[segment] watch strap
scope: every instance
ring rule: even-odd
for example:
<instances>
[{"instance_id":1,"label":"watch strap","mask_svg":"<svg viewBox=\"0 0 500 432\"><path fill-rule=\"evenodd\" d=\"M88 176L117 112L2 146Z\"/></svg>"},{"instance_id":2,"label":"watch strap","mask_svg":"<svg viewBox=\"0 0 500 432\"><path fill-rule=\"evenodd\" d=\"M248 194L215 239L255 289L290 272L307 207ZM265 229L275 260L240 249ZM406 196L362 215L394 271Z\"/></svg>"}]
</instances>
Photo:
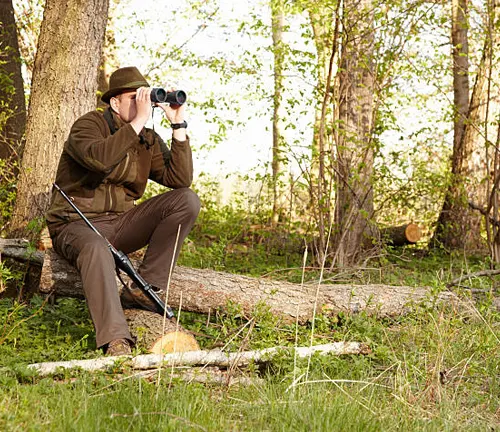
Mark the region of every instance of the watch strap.
<instances>
[{"instance_id":1,"label":"watch strap","mask_svg":"<svg viewBox=\"0 0 500 432\"><path fill-rule=\"evenodd\" d=\"M187 123L188 122L184 121L181 123L173 123L171 124L171 128L175 130L178 129L183 128L187 128Z\"/></svg>"}]
</instances>

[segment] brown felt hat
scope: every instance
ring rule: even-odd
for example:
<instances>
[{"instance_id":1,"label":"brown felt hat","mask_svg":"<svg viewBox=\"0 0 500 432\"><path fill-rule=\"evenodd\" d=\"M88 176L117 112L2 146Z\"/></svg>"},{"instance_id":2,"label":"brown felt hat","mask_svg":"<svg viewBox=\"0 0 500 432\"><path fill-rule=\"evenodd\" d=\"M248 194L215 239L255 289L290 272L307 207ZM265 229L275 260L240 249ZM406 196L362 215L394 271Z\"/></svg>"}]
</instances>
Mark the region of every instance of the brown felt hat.
<instances>
[{"instance_id":1,"label":"brown felt hat","mask_svg":"<svg viewBox=\"0 0 500 432\"><path fill-rule=\"evenodd\" d=\"M133 67L126 67L118 69L111 74L109 82L109 90L100 97L102 101L109 104L111 98L125 92L137 89L141 87L149 87L149 85L137 68L132 66Z\"/></svg>"}]
</instances>

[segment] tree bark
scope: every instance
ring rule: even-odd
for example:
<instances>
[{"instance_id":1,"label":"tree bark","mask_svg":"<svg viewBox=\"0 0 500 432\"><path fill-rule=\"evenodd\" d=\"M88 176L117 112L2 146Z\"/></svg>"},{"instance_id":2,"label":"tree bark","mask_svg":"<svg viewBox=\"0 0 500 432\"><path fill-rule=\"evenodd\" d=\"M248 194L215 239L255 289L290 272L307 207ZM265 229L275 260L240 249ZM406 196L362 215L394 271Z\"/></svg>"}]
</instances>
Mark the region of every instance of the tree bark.
<instances>
[{"instance_id":1,"label":"tree bark","mask_svg":"<svg viewBox=\"0 0 500 432\"><path fill-rule=\"evenodd\" d=\"M374 29L373 6L371 0L345 0L344 5L344 23L343 46L338 77L339 88L338 115L334 128L336 132L336 140L335 152L332 156L335 162L336 182L336 197L334 223L335 227L332 265L343 267L356 265L364 252L367 237L374 235L371 220L373 216L373 178L374 144L372 140L374 109L375 72L374 67Z\"/></svg>"},{"instance_id":2,"label":"tree bark","mask_svg":"<svg viewBox=\"0 0 500 432\"><path fill-rule=\"evenodd\" d=\"M162 298L167 298L167 303L177 309L182 302L182 309L194 312L207 313L216 310L227 311L233 305L238 305L244 314L250 315L263 307L269 308L270 312L289 322L297 320L302 323L312 320L315 301L317 301L318 311L333 314L342 312L355 313L362 311L381 316L395 316L411 311L414 305L422 302L431 304L435 301L447 304L459 304L458 298L450 292L439 293L435 298L430 294L431 288L402 286L341 284L335 285L321 285L318 290L317 285L302 285L281 281L275 281L236 275L204 269L193 269L177 266L173 273L168 295L161 293ZM59 296L66 296L83 298L83 290L78 272L51 249L46 251L40 284L40 292L47 294L52 293ZM133 260L134 267L138 267L138 262Z\"/></svg>"},{"instance_id":3,"label":"tree bark","mask_svg":"<svg viewBox=\"0 0 500 432\"><path fill-rule=\"evenodd\" d=\"M78 117L95 108L95 97L97 85L97 73L104 36L108 7L108 0L67 0L63 2L55 0L47 0L42 23L35 62L26 132L26 143L19 180L16 205L14 211L10 236L34 238L36 235L26 230L26 222L42 218L48 208L51 185L55 175L58 160L71 125Z\"/></svg>"},{"instance_id":4,"label":"tree bark","mask_svg":"<svg viewBox=\"0 0 500 432\"><path fill-rule=\"evenodd\" d=\"M101 59L98 70L97 83L97 94L96 105L98 109L106 109L108 105L101 100L101 96L109 89L109 77L113 71L119 68L119 63L116 54L115 27L115 13L119 0L110 0L109 9L109 14L107 22L104 43L102 49Z\"/></svg>"},{"instance_id":5,"label":"tree bark","mask_svg":"<svg viewBox=\"0 0 500 432\"><path fill-rule=\"evenodd\" d=\"M12 0L0 0L0 21L1 25L0 36L2 42L1 47L2 50L0 60L0 74L2 77L2 84L0 87L0 106L2 106L2 113L0 116L0 159L14 161L19 161L22 153L22 141L26 124L26 110L23 80L21 72L21 59L19 49L17 30L14 14Z\"/></svg>"},{"instance_id":6,"label":"tree bark","mask_svg":"<svg viewBox=\"0 0 500 432\"><path fill-rule=\"evenodd\" d=\"M454 107L455 107L454 126L454 151L457 155L457 161L462 160L462 144L465 125L469 108L469 68L468 45L468 0L452 0L452 50L453 72ZM460 167L456 166L455 172Z\"/></svg>"},{"instance_id":7,"label":"tree bark","mask_svg":"<svg viewBox=\"0 0 500 432\"><path fill-rule=\"evenodd\" d=\"M479 249L482 242L480 236L481 216L471 211L468 205L467 192L469 188L467 184L469 175L484 174L471 172L480 167L471 166L474 144L472 140L478 138L475 131L468 126L466 120L475 117L474 122L480 121L477 110L471 110L473 104L478 102L478 98L483 93L480 75L484 73L484 66L482 67L474 88L473 99L469 105L469 73L468 50L468 0L452 0L452 51L453 73L454 103L455 114L454 119L454 136L451 169L451 182L446 194L431 245L436 246L443 246L448 249ZM472 125L477 128L478 124Z\"/></svg>"},{"instance_id":8,"label":"tree bark","mask_svg":"<svg viewBox=\"0 0 500 432\"><path fill-rule=\"evenodd\" d=\"M306 358L313 355L324 355L328 354L339 355L369 354L371 350L367 345L357 342L335 342L329 344L317 345L309 347L276 347L253 351L228 353L219 350L182 352L162 355L150 354L130 358L132 356L106 357L94 359L39 363L27 365L29 368L35 371L40 375L48 375L56 372L60 369L68 369L79 368L90 371L105 370L114 365L117 360L129 358L126 365L137 370L146 370L163 367L195 366L215 366L220 368L245 367L252 363L256 364L269 362L272 357L283 352L289 352L298 358Z\"/></svg>"},{"instance_id":9,"label":"tree bark","mask_svg":"<svg viewBox=\"0 0 500 432\"><path fill-rule=\"evenodd\" d=\"M481 236L482 216L468 206L469 201L473 201L484 208L488 208L491 182L490 175L495 170L494 155L498 139L495 125L500 111L500 90L495 81L500 72L500 65L495 55L500 45L500 34L495 27L500 17L500 1L494 0L488 3L488 9L484 46L463 130L461 145L454 147L452 163L452 179L437 225L432 243L436 245L441 244L448 248L472 251L485 250L485 243ZM454 17L458 22L453 25L463 35L455 41L466 49L466 41L461 42L467 35L467 22L466 15L461 16L460 12L466 7L466 2L462 0L458 7L458 13ZM457 76L455 84L464 86L464 77ZM500 259L500 253L493 251L493 260ZM462 52L462 58L455 60L463 63L466 52ZM461 69L455 64L457 75ZM491 241L496 236L494 232L490 237ZM454 39L454 54L457 49Z\"/></svg>"},{"instance_id":10,"label":"tree bark","mask_svg":"<svg viewBox=\"0 0 500 432\"><path fill-rule=\"evenodd\" d=\"M332 78L335 74L334 69L334 60L337 56L337 41L340 18L338 15L340 6L340 1L333 14L330 7L322 3L310 2L307 6L310 21L313 32L317 58L317 77L316 90L320 101L315 110L314 132L312 146L309 186L309 205L317 225L318 235L313 252L315 253L317 263L322 266L327 247L327 235L331 222L332 183L333 179L331 162L328 157L331 153L333 138L333 128L325 126L332 113L332 104L333 92Z\"/></svg>"}]
</instances>

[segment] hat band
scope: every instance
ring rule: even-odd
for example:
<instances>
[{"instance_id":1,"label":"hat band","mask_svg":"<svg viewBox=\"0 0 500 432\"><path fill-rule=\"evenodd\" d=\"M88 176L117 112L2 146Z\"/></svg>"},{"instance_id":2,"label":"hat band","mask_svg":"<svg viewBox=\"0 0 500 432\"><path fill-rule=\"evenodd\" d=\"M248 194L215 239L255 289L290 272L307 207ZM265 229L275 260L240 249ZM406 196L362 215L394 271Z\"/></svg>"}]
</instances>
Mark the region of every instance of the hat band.
<instances>
[{"instance_id":1,"label":"hat band","mask_svg":"<svg viewBox=\"0 0 500 432\"><path fill-rule=\"evenodd\" d=\"M134 87L149 86L149 84L145 81L134 81L136 82L131 82L124 85L122 86L125 87Z\"/></svg>"}]
</instances>

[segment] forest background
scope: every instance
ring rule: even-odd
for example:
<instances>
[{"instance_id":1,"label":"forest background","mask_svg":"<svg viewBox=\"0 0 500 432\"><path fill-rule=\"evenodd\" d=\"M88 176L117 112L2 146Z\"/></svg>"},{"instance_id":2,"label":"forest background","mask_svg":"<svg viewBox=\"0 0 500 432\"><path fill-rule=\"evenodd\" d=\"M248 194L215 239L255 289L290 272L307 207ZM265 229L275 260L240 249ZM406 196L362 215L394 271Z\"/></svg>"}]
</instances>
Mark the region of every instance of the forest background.
<instances>
[{"instance_id":1,"label":"forest background","mask_svg":"<svg viewBox=\"0 0 500 432\"><path fill-rule=\"evenodd\" d=\"M189 100L189 128L197 171L194 186L204 205L198 222L182 252L181 264L294 281L370 283L432 287L431 294L450 288L449 282L465 274L473 274L455 290L475 302L471 313L439 306L418 308L404 317L380 318L363 314L326 316L294 330L265 313L251 317L222 313L204 326L207 347L249 322L259 322L245 338L235 338L232 347L295 343L301 338L361 339L372 347L371 356L290 366L286 359L274 365L264 388L216 391L180 385L167 390L178 398L175 406L157 396L161 385L113 384L135 396L128 400L137 413L138 398L148 398L156 415L139 415L136 420L161 429L161 422L194 429L202 417L208 429L227 427L250 430L263 425L277 430L287 422L307 431L311 417L319 429L350 422L354 428L390 430L399 426L454 429L466 423L472 428L498 427L499 362L493 352L498 349L498 313L491 305L497 291L496 270L500 255L498 207L500 117L499 85L500 1L402 1L378 2L374 0L234 2L220 0L155 2L121 1L1 1L0 90L0 173L0 221L2 237L24 237L36 244L44 223L43 218L60 151L73 120L96 106L112 69L135 64L155 86L172 84L187 91ZM2 421L12 427L25 427L29 413L15 402L19 397L33 400L45 392L52 394L34 425L48 422L55 431L57 415L69 422L53 399L60 392L68 396L66 404L76 403L69 379L56 391L49 382L38 380L9 360L13 353L25 362L64 357L93 356L92 330L82 302L65 299L52 308L36 296L25 298L26 272L0 260L0 290L14 284L17 297L2 300L3 331L0 341L6 381L13 387L2 395L16 414L2 410ZM92 378L84 374L74 384L92 408L79 413L77 427L85 429L115 412L122 401L105 392L106 415L93 412L91 393L108 386L109 377ZM402 226L417 223L424 233L417 246L392 247L385 228ZM169 132L163 120L155 117L151 123L164 137ZM224 416L213 416L214 398L222 402ZM199 329L199 319L193 314L185 325ZM117 428L129 417L110 417ZM307 371L305 381L295 380L301 367ZM162 190L150 184L146 198ZM186 403L198 406L196 412L186 411ZM306 403L303 412L296 410L296 402ZM37 335L28 342L25 336L33 331ZM262 412L255 408L270 401Z\"/></svg>"}]
</instances>

